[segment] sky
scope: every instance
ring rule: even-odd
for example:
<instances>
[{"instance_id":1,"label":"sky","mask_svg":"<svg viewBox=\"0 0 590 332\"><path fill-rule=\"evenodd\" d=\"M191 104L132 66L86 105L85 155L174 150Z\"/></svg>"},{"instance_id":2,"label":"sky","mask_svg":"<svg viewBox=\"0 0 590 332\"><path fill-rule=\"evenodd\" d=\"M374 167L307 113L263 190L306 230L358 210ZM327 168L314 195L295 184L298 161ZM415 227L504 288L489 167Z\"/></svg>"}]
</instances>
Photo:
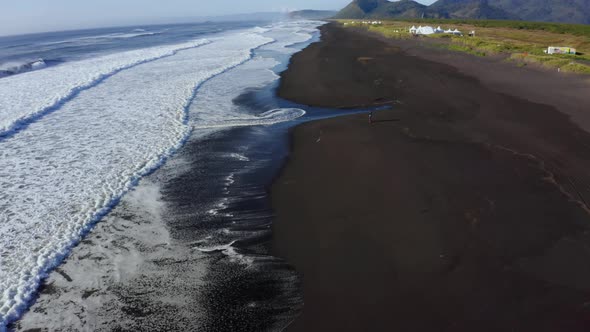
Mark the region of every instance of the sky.
<instances>
[{"instance_id":1,"label":"sky","mask_svg":"<svg viewBox=\"0 0 590 332\"><path fill-rule=\"evenodd\" d=\"M38 32L86 28L155 23L172 23L202 16L213 16L260 12L283 11L305 9L318 9L337 10L348 4L352 0L201 0L0 0L0 8L2 12L2 18L0 22L0 35L11 35ZM435 0L418 0L419 3L430 4Z\"/></svg>"}]
</instances>

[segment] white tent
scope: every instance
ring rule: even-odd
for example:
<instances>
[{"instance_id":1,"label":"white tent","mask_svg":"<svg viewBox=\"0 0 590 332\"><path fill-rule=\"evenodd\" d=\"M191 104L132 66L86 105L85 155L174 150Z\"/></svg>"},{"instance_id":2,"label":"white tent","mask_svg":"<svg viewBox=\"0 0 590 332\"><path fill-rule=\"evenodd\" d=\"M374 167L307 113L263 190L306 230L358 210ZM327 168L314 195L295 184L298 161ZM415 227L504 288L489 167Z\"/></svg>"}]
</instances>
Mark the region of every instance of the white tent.
<instances>
[{"instance_id":1,"label":"white tent","mask_svg":"<svg viewBox=\"0 0 590 332\"><path fill-rule=\"evenodd\" d=\"M410 33L415 34L417 32L417 28L414 26L412 26L409 31Z\"/></svg>"},{"instance_id":2,"label":"white tent","mask_svg":"<svg viewBox=\"0 0 590 332\"><path fill-rule=\"evenodd\" d=\"M435 29L435 33L444 33L444 30L439 26Z\"/></svg>"},{"instance_id":3,"label":"white tent","mask_svg":"<svg viewBox=\"0 0 590 332\"><path fill-rule=\"evenodd\" d=\"M461 35L462 33L457 29L455 29L452 33L456 35Z\"/></svg>"},{"instance_id":4,"label":"white tent","mask_svg":"<svg viewBox=\"0 0 590 332\"><path fill-rule=\"evenodd\" d=\"M427 26L424 27L421 26L417 29L416 34L423 35L427 35L434 34L435 32L434 28Z\"/></svg>"}]
</instances>

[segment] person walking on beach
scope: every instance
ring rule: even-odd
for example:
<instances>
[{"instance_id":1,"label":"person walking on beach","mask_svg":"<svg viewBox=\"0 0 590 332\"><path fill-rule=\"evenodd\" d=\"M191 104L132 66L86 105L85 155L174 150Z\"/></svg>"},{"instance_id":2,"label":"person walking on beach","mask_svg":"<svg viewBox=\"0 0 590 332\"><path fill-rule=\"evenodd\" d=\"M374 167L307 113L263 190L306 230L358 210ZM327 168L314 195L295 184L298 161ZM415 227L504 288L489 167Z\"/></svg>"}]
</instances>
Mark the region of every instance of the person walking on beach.
<instances>
[{"instance_id":1,"label":"person walking on beach","mask_svg":"<svg viewBox=\"0 0 590 332\"><path fill-rule=\"evenodd\" d=\"M369 123L372 124L373 122L372 117L373 119L373 114L372 110L369 114Z\"/></svg>"}]
</instances>

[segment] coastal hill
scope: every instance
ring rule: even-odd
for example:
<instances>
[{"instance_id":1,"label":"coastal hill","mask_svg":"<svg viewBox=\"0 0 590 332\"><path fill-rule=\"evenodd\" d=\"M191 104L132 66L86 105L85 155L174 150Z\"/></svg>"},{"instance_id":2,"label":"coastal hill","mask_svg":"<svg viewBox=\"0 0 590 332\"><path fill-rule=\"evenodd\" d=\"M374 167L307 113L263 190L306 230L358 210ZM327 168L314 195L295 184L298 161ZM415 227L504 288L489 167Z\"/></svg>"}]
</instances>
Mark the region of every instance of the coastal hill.
<instances>
[{"instance_id":1,"label":"coastal hill","mask_svg":"<svg viewBox=\"0 0 590 332\"><path fill-rule=\"evenodd\" d=\"M518 13L519 17L524 20L537 21L544 21L572 23L590 24L590 0L570 0L566 1L562 0L490 0L491 5L509 12Z\"/></svg>"},{"instance_id":2,"label":"coastal hill","mask_svg":"<svg viewBox=\"0 0 590 332\"><path fill-rule=\"evenodd\" d=\"M428 7L411 0L403 0L395 2L391 2L386 0L355 0L339 12L334 18L352 18L356 19L369 18L383 18L406 17L421 17Z\"/></svg>"},{"instance_id":3,"label":"coastal hill","mask_svg":"<svg viewBox=\"0 0 590 332\"><path fill-rule=\"evenodd\" d=\"M518 19L530 21L541 21L571 23L590 24L590 0L571 0L567 1L559 0L439 0L431 5L426 6L412 0L402 0L393 2L385 0L355 0L337 14L334 18L347 19L378 18L446 18L469 19Z\"/></svg>"},{"instance_id":4,"label":"coastal hill","mask_svg":"<svg viewBox=\"0 0 590 332\"><path fill-rule=\"evenodd\" d=\"M490 5L488 0L439 0L430 6L429 5L427 16L437 18L461 18L484 19L516 19L520 18L503 9Z\"/></svg>"}]
</instances>

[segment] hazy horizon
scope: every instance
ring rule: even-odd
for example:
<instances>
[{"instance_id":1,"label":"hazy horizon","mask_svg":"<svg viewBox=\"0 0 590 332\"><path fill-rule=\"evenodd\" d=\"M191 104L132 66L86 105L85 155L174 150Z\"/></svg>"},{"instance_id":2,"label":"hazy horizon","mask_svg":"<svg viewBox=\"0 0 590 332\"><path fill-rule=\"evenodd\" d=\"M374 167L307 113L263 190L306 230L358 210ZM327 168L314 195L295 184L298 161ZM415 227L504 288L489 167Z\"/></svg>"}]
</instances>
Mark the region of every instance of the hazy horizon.
<instances>
[{"instance_id":1,"label":"hazy horizon","mask_svg":"<svg viewBox=\"0 0 590 332\"><path fill-rule=\"evenodd\" d=\"M50 4L47 0L11 1L3 6L4 12L10 14L4 16L0 23L0 36L14 35L65 30L134 25L143 25L173 23L182 23L201 17L207 17L268 12L283 12L306 9L327 10L338 10L347 5L351 0L325 0L320 2L312 0L259 0L252 2L238 2L234 0L219 0L212 2L201 0L194 1L184 0L168 0L164 5L158 0L127 0L123 3L119 0L104 0L97 2L70 0L53 0ZM436 0L418 0L419 3L430 4Z\"/></svg>"}]
</instances>

